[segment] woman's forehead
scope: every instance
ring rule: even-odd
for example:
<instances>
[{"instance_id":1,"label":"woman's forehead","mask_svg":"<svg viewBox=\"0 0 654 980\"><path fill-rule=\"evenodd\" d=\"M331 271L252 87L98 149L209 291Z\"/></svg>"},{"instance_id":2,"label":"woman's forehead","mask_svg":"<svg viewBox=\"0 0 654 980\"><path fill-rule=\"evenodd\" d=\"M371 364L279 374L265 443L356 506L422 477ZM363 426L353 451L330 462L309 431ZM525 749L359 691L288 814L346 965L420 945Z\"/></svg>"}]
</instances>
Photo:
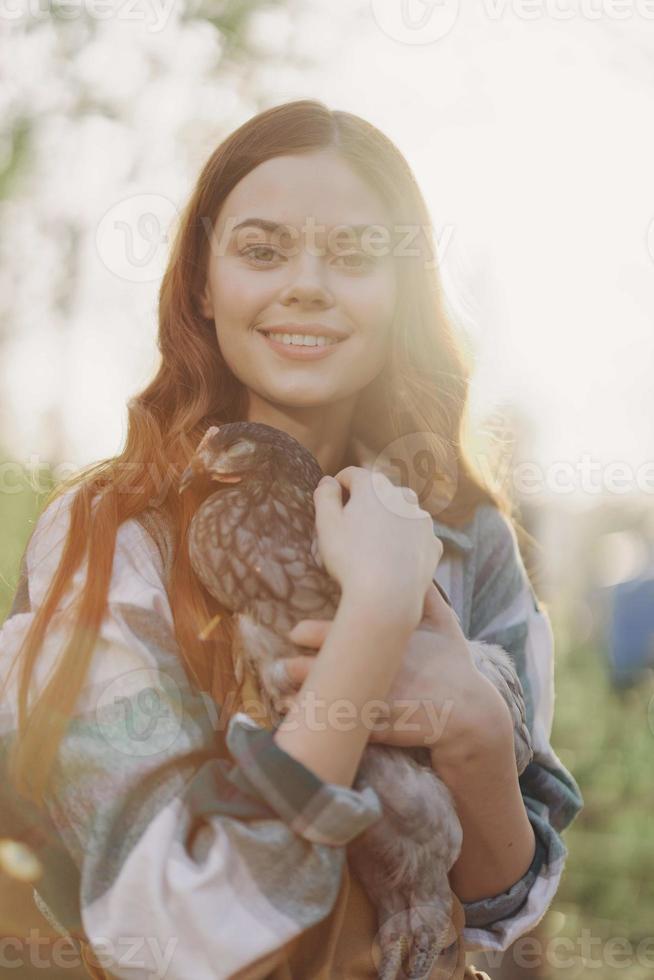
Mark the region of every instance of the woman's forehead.
<instances>
[{"instance_id":1,"label":"woman's forehead","mask_svg":"<svg viewBox=\"0 0 654 980\"><path fill-rule=\"evenodd\" d=\"M389 216L384 203L372 187L343 160L332 154L308 154L273 158L257 166L240 180L227 197L221 210L221 219L229 217L239 223L249 217L258 217L297 228L304 224L308 217L327 228L343 225L367 225L388 222Z\"/></svg>"}]
</instances>

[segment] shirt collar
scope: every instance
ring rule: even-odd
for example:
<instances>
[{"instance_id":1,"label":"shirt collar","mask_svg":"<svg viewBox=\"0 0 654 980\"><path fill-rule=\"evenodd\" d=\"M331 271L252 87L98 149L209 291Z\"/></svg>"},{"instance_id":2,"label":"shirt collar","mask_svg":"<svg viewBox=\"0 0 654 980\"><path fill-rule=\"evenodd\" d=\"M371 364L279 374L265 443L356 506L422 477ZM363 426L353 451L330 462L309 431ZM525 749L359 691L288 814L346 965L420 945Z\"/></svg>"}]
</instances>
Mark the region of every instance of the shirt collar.
<instances>
[{"instance_id":1,"label":"shirt collar","mask_svg":"<svg viewBox=\"0 0 654 980\"><path fill-rule=\"evenodd\" d=\"M469 534L462 530L457 528L453 528L433 518L433 525L436 536L441 539L450 541L465 552L471 551L473 547L473 543Z\"/></svg>"}]
</instances>

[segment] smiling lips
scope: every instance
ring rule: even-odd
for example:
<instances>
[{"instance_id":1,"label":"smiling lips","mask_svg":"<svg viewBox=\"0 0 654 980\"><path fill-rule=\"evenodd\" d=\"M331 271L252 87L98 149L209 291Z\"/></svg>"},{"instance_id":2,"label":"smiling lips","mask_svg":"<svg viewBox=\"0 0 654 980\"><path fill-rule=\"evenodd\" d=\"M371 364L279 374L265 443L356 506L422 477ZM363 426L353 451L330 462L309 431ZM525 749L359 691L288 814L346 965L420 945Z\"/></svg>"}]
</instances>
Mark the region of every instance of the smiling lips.
<instances>
[{"instance_id":1,"label":"smiling lips","mask_svg":"<svg viewBox=\"0 0 654 980\"><path fill-rule=\"evenodd\" d=\"M304 360L310 360L319 359L328 355L336 349L343 340L333 339L324 332L320 334L308 329L306 333L289 333L276 330L268 336L262 329L258 331L268 346L276 352L288 358ZM305 338L311 337L311 342L305 344Z\"/></svg>"},{"instance_id":2,"label":"smiling lips","mask_svg":"<svg viewBox=\"0 0 654 980\"><path fill-rule=\"evenodd\" d=\"M300 323L287 322L266 327L261 326L258 329L262 332L279 336L284 336L288 335L290 337L307 336L337 341L346 339L348 335L347 331L329 324L325 324L317 322Z\"/></svg>"}]
</instances>

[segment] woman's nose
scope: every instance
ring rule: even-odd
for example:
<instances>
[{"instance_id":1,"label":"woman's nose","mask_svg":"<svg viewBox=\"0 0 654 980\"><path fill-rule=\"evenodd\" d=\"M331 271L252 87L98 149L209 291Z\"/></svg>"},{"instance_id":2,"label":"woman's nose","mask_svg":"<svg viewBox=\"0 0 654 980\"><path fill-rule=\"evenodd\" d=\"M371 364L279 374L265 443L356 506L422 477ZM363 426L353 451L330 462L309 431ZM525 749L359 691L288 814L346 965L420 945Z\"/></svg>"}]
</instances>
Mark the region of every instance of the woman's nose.
<instances>
[{"instance_id":1,"label":"woman's nose","mask_svg":"<svg viewBox=\"0 0 654 980\"><path fill-rule=\"evenodd\" d=\"M289 263L289 273L287 282L282 291L282 301L289 302L294 301L320 303L327 306L333 302L331 291L328 285L324 257L318 254L314 255L303 251L295 256Z\"/></svg>"}]
</instances>

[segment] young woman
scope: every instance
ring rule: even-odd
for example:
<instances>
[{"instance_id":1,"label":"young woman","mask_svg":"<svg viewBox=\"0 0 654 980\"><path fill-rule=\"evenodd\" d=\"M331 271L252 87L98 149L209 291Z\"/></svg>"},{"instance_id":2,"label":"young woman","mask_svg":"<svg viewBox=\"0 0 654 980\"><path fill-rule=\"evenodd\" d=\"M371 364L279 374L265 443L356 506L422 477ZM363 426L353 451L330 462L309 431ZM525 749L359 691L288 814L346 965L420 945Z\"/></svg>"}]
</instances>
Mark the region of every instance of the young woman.
<instances>
[{"instance_id":1,"label":"young woman","mask_svg":"<svg viewBox=\"0 0 654 980\"><path fill-rule=\"evenodd\" d=\"M451 872L458 931L448 976L462 976L466 950L503 950L540 920L557 890L567 852L560 834L584 804L577 785L549 746L553 706L552 632L521 561L508 501L482 484L463 445L469 375L446 312L434 263L429 215L406 160L386 137L363 119L304 99L264 111L233 132L209 158L183 213L160 292L159 369L152 383L131 401L125 450L71 480L48 501L26 548L15 602L0 634L6 706L3 737L10 750L6 789L11 835L29 840L43 862L34 900L56 926L79 940L91 973L121 977L376 977L374 912L347 864L345 845L380 816L374 799L351 788L366 741L430 746L433 765L453 793L463 830L462 851ZM194 576L184 544L194 501L177 490L179 479L207 426L241 419L268 423L295 435L331 477L314 491L321 558L343 590L333 623L303 623L293 637L314 654L289 665L296 692L287 720L273 731L243 711L253 679L235 677L229 651L229 616L207 631L219 608ZM510 653L523 685L535 757L518 780L509 714L499 696L472 664L468 639L498 643ZM301 706L308 691L327 705L344 696L357 708L354 726L312 726ZM388 723L375 733L363 720L366 704L389 698ZM380 454L399 466L400 480L373 483L370 472ZM393 704L399 698L420 701L409 736ZM427 707L450 712L437 741Z\"/></svg>"}]
</instances>

